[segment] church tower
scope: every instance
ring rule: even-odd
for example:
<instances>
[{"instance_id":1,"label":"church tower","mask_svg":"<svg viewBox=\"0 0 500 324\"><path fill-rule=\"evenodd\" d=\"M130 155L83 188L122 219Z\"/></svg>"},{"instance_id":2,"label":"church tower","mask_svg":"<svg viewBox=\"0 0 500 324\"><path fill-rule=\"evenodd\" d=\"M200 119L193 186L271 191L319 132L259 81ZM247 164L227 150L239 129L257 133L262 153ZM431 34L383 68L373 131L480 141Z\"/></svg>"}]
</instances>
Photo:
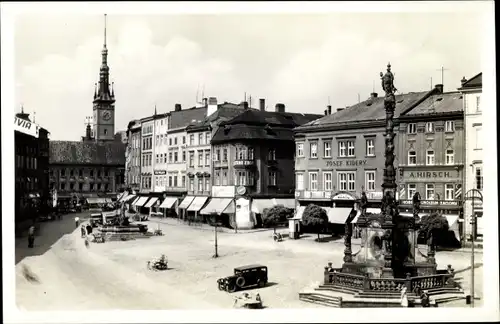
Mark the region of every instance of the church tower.
<instances>
[{"instance_id":1,"label":"church tower","mask_svg":"<svg viewBox=\"0 0 500 324\"><path fill-rule=\"evenodd\" d=\"M115 99L113 85L109 83L109 68L107 64L107 60L108 52L106 44L106 13L104 16L104 43L102 51L102 61L100 69L100 74L99 83L95 85L93 105L93 125L94 137L96 141L114 141L115 123Z\"/></svg>"}]
</instances>

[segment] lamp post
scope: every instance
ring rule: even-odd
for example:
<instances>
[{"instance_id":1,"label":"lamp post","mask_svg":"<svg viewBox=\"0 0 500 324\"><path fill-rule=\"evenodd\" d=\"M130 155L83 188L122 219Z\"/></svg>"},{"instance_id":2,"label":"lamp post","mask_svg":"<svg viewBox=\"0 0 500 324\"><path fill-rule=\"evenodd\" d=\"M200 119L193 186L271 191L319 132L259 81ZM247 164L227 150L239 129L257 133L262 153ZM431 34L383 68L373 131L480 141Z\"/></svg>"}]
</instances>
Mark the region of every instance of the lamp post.
<instances>
[{"instance_id":1,"label":"lamp post","mask_svg":"<svg viewBox=\"0 0 500 324\"><path fill-rule=\"evenodd\" d=\"M475 269L474 265L475 261L475 250L474 246L476 229L475 226L476 226L475 203L476 199L483 203L483 197L481 192L477 189L471 189L467 191L464 197L464 200L472 200L471 219L470 218L471 230L471 285L470 289L471 297L470 303L472 308L474 307L475 284L474 280L475 274Z\"/></svg>"},{"instance_id":2,"label":"lamp post","mask_svg":"<svg viewBox=\"0 0 500 324\"><path fill-rule=\"evenodd\" d=\"M213 258L217 258L218 256L218 250L217 233L218 222L217 217L217 213L213 212L215 213L210 214L214 217L215 229L215 237L214 241L215 255L214 253Z\"/></svg>"}]
</instances>

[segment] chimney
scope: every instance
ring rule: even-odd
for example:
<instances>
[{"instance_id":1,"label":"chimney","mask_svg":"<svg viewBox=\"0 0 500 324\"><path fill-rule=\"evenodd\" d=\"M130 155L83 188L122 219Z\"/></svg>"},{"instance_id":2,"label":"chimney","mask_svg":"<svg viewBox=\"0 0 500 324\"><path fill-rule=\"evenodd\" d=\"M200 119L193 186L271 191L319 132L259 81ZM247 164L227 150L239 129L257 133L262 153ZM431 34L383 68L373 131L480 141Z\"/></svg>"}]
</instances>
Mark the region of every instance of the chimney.
<instances>
[{"instance_id":1,"label":"chimney","mask_svg":"<svg viewBox=\"0 0 500 324\"><path fill-rule=\"evenodd\" d=\"M181 109L181 104L177 104L179 103L175 104L175 111L181 111L182 107Z\"/></svg>"},{"instance_id":2,"label":"chimney","mask_svg":"<svg viewBox=\"0 0 500 324\"><path fill-rule=\"evenodd\" d=\"M243 109L247 110L249 108L248 103L247 101L243 101L242 103L243 107Z\"/></svg>"},{"instance_id":3,"label":"chimney","mask_svg":"<svg viewBox=\"0 0 500 324\"><path fill-rule=\"evenodd\" d=\"M328 111L326 108L324 111L324 115L327 116L328 115Z\"/></svg>"},{"instance_id":4,"label":"chimney","mask_svg":"<svg viewBox=\"0 0 500 324\"><path fill-rule=\"evenodd\" d=\"M87 124L86 129L86 137L89 141L91 138L91 128L90 124Z\"/></svg>"},{"instance_id":5,"label":"chimney","mask_svg":"<svg viewBox=\"0 0 500 324\"><path fill-rule=\"evenodd\" d=\"M463 77L461 81L461 85L463 88L464 85L468 80L464 77Z\"/></svg>"},{"instance_id":6,"label":"chimney","mask_svg":"<svg viewBox=\"0 0 500 324\"><path fill-rule=\"evenodd\" d=\"M378 97L378 93L373 92L373 93L370 94L370 98L373 99Z\"/></svg>"},{"instance_id":7,"label":"chimney","mask_svg":"<svg viewBox=\"0 0 500 324\"><path fill-rule=\"evenodd\" d=\"M203 100L203 106L206 107L208 106L208 99L207 98L203 98L202 102Z\"/></svg>"},{"instance_id":8,"label":"chimney","mask_svg":"<svg viewBox=\"0 0 500 324\"><path fill-rule=\"evenodd\" d=\"M337 108L336 111L339 112L345 109L343 108Z\"/></svg>"},{"instance_id":9,"label":"chimney","mask_svg":"<svg viewBox=\"0 0 500 324\"><path fill-rule=\"evenodd\" d=\"M438 94L442 94L443 92L443 85L441 84L437 84L435 85L435 89L436 89Z\"/></svg>"},{"instance_id":10,"label":"chimney","mask_svg":"<svg viewBox=\"0 0 500 324\"><path fill-rule=\"evenodd\" d=\"M331 115L332 111L332 106L330 105L327 106L328 115Z\"/></svg>"},{"instance_id":11,"label":"chimney","mask_svg":"<svg viewBox=\"0 0 500 324\"><path fill-rule=\"evenodd\" d=\"M208 98L207 107L207 111L206 115L207 117L211 115L216 112L218 108L217 99L214 97L210 97Z\"/></svg>"},{"instance_id":12,"label":"chimney","mask_svg":"<svg viewBox=\"0 0 500 324\"><path fill-rule=\"evenodd\" d=\"M260 111L265 111L265 99L261 98L260 100L259 98L259 105Z\"/></svg>"},{"instance_id":13,"label":"chimney","mask_svg":"<svg viewBox=\"0 0 500 324\"><path fill-rule=\"evenodd\" d=\"M275 112L282 113L286 112L285 111L285 105L281 103L277 103L275 106Z\"/></svg>"}]
</instances>

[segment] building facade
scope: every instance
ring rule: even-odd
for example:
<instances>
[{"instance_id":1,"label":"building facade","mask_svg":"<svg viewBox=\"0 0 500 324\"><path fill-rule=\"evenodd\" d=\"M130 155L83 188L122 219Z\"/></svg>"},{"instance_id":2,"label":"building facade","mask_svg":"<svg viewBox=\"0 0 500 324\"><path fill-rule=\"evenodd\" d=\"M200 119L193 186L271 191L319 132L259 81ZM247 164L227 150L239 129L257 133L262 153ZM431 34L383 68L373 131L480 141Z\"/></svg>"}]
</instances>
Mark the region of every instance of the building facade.
<instances>
[{"instance_id":1,"label":"building facade","mask_svg":"<svg viewBox=\"0 0 500 324\"><path fill-rule=\"evenodd\" d=\"M141 178L140 193L149 193L153 189L152 185L154 162L153 156L154 156L153 150L154 144L153 142L154 138L154 123L153 116L141 119Z\"/></svg>"},{"instance_id":2,"label":"building facade","mask_svg":"<svg viewBox=\"0 0 500 324\"><path fill-rule=\"evenodd\" d=\"M265 103L261 99L260 110L247 109L242 113L228 121L222 122L214 134L212 141L213 162L212 167L212 201L221 200L234 200L234 208L210 208L219 213L233 214L232 226L240 228L251 228L259 224L265 209L281 204L291 208L295 207L294 196L295 181L294 176L294 143L293 128L319 118L321 115L308 115L285 112L285 105L277 104L274 112L265 111ZM219 207L225 205L221 202Z\"/></svg>"},{"instance_id":3,"label":"building facade","mask_svg":"<svg viewBox=\"0 0 500 324\"><path fill-rule=\"evenodd\" d=\"M462 226L463 222L462 213L462 203L464 168L464 132L463 97L461 93L457 92L442 93L442 90L429 97L414 108L399 118L398 144L399 166L399 200L400 214L412 215L412 197L417 191L421 197L421 216L437 211L447 217L450 228L455 229L457 241L461 239ZM438 89L442 89L442 85L437 85Z\"/></svg>"},{"instance_id":4,"label":"building facade","mask_svg":"<svg viewBox=\"0 0 500 324\"><path fill-rule=\"evenodd\" d=\"M472 189L479 190L482 194L483 186L483 151L484 141L482 126L483 121L481 101L482 91L482 72L468 80L462 79L462 85L458 90L462 93L463 97L465 128L465 172L464 195ZM473 208L476 216L476 227L475 229L476 239L482 240L483 232L483 204L477 199L474 200L468 199L464 201L464 214L465 236L469 241L472 234L471 216L473 213ZM473 196L470 193L468 197Z\"/></svg>"},{"instance_id":5,"label":"building facade","mask_svg":"<svg viewBox=\"0 0 500 324\"><path fill-rule=\"evenodd\" d=\"M366 193L368 200L370 212L378 212L382 195L382 182L385 159L384 155L385 145L384 137L385 129L385 117L384 98L379 98L376 93L372 93L369 99L347 108L341 108L332 113L329 105L323 117L295 129L295 143L296 157L295 168L296 186L295 195L297 202L297 215L300 219L307 204L313 203L326 209L330 224L344 224L355 208L362 192ZM396 96L395 124L399 115L409 111L432 94L433 91L409 93ZM396 165L399 157L396 156Z\"/></svg>"},{"instance_id":6,"label":"building facade","mask_svg":"<svg viewBox=\"0 0 500 324\"><path fill-rule=\"evenodd\" d=\"M129 123L127 131L127 137L128 139L126 151L126 186L130 191L140 192L141 176L141 149L142 145L141 138L141 124L140 120L134 120Z\"/></svg>"},{"instance_id":7,"label":"building facade","mask_svg":"<svg viewBox=\"0 0 500 324\"><path fill-rule=\"evenodd\" d=\"M154 157L153 177L152 181L153 185L153 192L164 192L166 187L167 179L167 168L168 162L167 158L168 152L168 144L167 140L169 119L169 114L155 114L154 119Z\"/></svg>"},{"instance_id":8,"label":"building facade","mask_svg":"<svg viewBox=\"0 0 500 324\"><path fill-rule=\"evenodd\" d=\"M39 213L45 213L50 205L51 197L49 190L49 167L48 163L49 155L49 134L47 130L37 125L31 121L28 114L23 111L15 115L14 147L15 145L15 222L16 226L22 222L28 221L37 217Z\"/></svg>"}]
</instances>

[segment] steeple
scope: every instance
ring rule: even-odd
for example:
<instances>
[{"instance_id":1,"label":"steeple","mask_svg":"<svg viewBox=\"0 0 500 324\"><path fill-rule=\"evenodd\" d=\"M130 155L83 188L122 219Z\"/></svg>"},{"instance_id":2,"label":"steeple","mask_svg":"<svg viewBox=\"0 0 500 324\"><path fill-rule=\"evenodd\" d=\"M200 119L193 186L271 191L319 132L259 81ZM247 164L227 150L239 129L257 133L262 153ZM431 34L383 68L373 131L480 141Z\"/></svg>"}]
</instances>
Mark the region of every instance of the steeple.
<instances>
[{"instance_id":1,"label":"steeple","mask_svg":"<svg viewBox=\"0 0 500 324\"><path fill-rule=\"evenodd\" d=\"M107 16L105 13L104 18L104 40L102 52L101 51L102 56L102 60L100 69L100 73L99 84L97 94L94 98L94 102L101 101L114 102L114 94L110 91L109 74L109 67L107 64L108 51L107 46L107 31L106 20Z\"/></svg>"}]
</instances>

